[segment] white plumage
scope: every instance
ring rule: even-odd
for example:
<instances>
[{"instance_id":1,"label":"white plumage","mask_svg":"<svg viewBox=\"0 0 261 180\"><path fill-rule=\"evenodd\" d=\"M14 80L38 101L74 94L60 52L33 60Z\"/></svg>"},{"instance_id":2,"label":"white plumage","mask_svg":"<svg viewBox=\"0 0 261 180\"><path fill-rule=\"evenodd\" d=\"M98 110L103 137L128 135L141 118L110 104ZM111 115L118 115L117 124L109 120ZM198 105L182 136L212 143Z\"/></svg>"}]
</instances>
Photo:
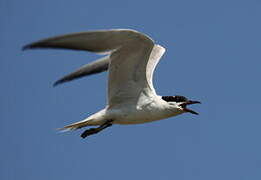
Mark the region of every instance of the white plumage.
<instances>
[{"instance_id":1,"label":"white plumage","mask_svg":"<svg viewBox=\"0 0 261 180\"><path fill-rule=\"evenodd\" d=\"M60 36L43 40L25 46L24 49L39 48L59 48L79 50L86 50L92 52L110 54L98 60L86 65L57 81L55 85L84 76L104 71L109 69L108 88L107 94L108 96L108 101L105 108L84 120L64 127L63 129L77 129L91 125L101 125L97 128L92 128L85 131L81 136L84 137L98 132L114 124L136 124L149 122L166 118L187 112L198 114L185 106L191 104L199 103L199 101L191 101L182 96L164 96L169 98L165 98L156 94L152 80L154 70L165 50L162 46L155 44L153 40L146 35L136 31L128 29L117 29L115 30L105 30L77 33Z\"/></svg>"}]
</instances>

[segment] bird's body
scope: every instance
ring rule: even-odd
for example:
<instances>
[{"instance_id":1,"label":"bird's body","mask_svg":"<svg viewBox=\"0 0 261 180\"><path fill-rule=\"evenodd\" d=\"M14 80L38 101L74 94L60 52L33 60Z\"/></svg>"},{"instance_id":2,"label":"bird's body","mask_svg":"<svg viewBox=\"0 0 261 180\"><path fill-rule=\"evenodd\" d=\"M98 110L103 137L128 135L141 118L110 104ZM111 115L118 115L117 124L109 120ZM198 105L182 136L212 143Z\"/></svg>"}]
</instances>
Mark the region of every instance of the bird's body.
<instances>
[{"instance_id":1,"label":"bird's body","mask_svg":"<svg viewBox=\"0 0 261 180\"><path fill-rule=\"evenodd\" d=\"M197 113L185 107L190 104L200 103L197 101L190 101L182 96L158 96L155 91L153 86L152 79L154 70L165 50L162 46L155 44L153 40L147 36L137 31L126 29L118 29L116 30L111 30L95 31L71 34L47 39L25 46L25 49L32 48L60 48L80 50L85 50L98 53L106 53L110 55L84 66L72 73L57 81L55 85L87 75L109 70L108 89L108 101L106 107L102 110L92 115L84 120L64 127L64 129L78 129L86 126L95 125L100 127L87 130L81 135L84 137L98 132L114 124L139 124L149 122L166 118L187 112Z\"/></svg>"},{"instance_id":2,"label":"bird's body","mask_svg":"<svg viewBox=\"0 0 261 180\"><path fill-rule=\"evenodd\" d=\"M88 125L100 125L106 122L106 120L111 119L113 120L111 124L140 124L154 121L163 119L183 113L172 108L164 101L159 97L155 97L152 99L150 99L145 102L141 99L141 102L138 104L123 104L122 106L110 107L108 106L104 109L98 112L84 120Z\"/></svg>"}]
</instances>

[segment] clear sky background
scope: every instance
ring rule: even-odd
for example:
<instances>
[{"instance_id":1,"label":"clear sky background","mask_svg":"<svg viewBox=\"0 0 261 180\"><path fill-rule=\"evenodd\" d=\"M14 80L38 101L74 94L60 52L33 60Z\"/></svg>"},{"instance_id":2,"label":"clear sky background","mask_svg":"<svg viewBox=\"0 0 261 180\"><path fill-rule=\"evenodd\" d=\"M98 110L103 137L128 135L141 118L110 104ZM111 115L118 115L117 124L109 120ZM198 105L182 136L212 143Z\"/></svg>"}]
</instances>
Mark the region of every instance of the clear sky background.
<instances>
[{"instance_id":1,"label":"clear sky background","mask_svg":"<svg viewBox=\"0 0 261 180\"><path fill-rule=\"evenodd\" d=\"M0 0L0 41L0 80L1 84L0 103L0 180L46 180L70 180L74 179L107 180L128 180L139 179L162 180L217 180L224 179L261 180L261 120L260 116L261 100L260 92L261 62L261 0L170 0L166 1L118 0L101 1L69 0L46 0L42 1L30 0ZM33 41L52 36L81 31L113 28L131 28L146 33L167 50L154 75L154 85L159 95L183 95L195 100L203 101L201 105L194 105L193 109L200 112L199 116L187 114L148 124L127 126L116 125L86 139L79 138L81 131L57 133L55 129L83 119L104 107L106 103L106 93L107 73L88 77L53 88L52 84L55 80L98 57L90 53L60 50L43 50L21 51L22 46Z\"/></svg>"}]
</instances>

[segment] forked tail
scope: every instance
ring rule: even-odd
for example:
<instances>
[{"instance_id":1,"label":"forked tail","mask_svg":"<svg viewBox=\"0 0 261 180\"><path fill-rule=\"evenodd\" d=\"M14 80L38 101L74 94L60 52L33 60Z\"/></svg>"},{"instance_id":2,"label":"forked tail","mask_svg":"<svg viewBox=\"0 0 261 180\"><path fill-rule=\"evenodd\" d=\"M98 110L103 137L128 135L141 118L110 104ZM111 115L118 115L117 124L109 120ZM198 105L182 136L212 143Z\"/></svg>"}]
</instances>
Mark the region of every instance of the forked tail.
<instances>
[{"instance_id":1,"label":"forked tail","mask_svg":"<svg viewBox=\"0 0 261 180\"><path fill-rule=\"evenodd\" d=\"M96 113L81 121L71 124L68 125L62 128L58 129L59 130L64 132L65 131L74 130L79 129L86 126L95 126L104 124L106 120L105 115L105 111L106 113L105 109L102 110Z\"/></svg>"},{"instance_id":2,"label":"forked tail","mask_svg":"<svg viewBox=\"0 0 261 180\"><path fill-rule=\"evenodd\" d=\"M79 129L86 126L90 125L89 123L90 119L87 119L80 121L66 126L62 128L57 129L62 132L66 132L67 131Z\"/></svg>"}]
</instances>

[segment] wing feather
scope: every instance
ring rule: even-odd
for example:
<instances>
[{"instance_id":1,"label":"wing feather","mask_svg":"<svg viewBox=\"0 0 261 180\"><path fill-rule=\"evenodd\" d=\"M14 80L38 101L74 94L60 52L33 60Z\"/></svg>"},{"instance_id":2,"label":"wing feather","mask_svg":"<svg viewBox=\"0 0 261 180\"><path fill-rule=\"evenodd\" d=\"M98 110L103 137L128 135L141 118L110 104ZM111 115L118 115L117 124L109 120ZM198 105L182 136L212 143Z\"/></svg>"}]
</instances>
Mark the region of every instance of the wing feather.
<instances>
[{"instance_id":1,"label":"wing feather","mask_svg":"<svg viewBox=\"0 0 261 180\"><path fill-rule=\"evenodd\" d=\"M109 56L106 56L102 58L85 65L81 67L75 71L65 76L58 80L54 83L54 86L67 82L90 75L98 73L105 71L107 71L109 66Z\"/></svg>"},{"instance_id":2,"label":"wing feather","mask_svg":"<svg viewBox=\"0 0 261 180\"><path fill-rule=\"evenodd\" d=\"M83 32L78 33L74 33L58 36L49 38L32 43L24 46L23 50L29 49L42 48L52 48L63 49L84 50L99 53L109 52L120 47L121 46L128 43L134 39L143 38L150 38L144 35L142 37L139 32L133 30L127 29L113 29L111 30L103 30Z\"/></svg>"},{"instance_id":3,"label":"wing feather","mask_svg":"<svg viewBox=\"0 0 261 180\"><path fill-rule=\"evenodd\" d=\"M93 31L69 34L50 38L26 45L23 49L46 48L72 49L75 50L84 50L97 53L109 53L110 55L97 61L86 65L57 81L55 85L87 75L104 71L109 68L108 99L108 104L109 106L136 101L138 101L139 97L143 95L147 96L156 94L152 83L153 72L160 58L163 54L165 50L163 47L154 44L153 40L145 34L129 29L116 29L112 30L107 30Z\"/></svg>"}]
</instances>

